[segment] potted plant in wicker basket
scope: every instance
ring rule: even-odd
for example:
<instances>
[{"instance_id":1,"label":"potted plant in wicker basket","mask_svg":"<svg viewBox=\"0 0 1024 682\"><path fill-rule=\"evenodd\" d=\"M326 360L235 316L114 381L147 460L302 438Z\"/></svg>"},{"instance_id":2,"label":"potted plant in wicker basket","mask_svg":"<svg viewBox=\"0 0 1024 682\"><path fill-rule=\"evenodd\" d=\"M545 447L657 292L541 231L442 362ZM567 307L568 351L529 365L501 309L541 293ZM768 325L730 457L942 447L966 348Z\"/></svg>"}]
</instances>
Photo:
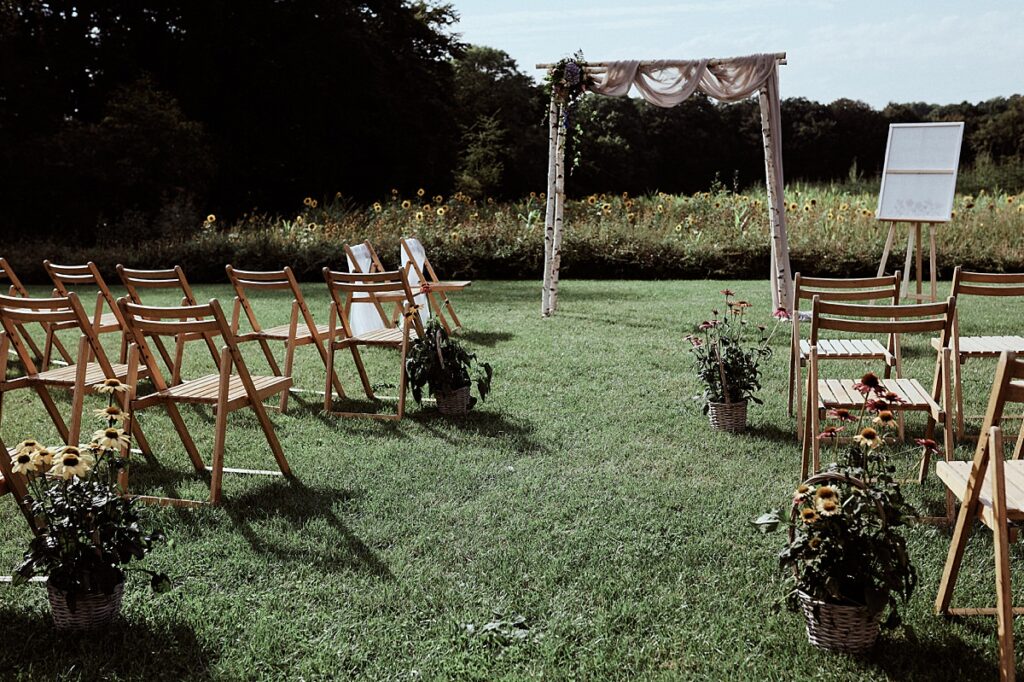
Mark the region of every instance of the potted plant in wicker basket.
<instances>
[{"instance_id":1,"label":"potted plant in wicker basket","mask_svg":"<svg viewBox=\"0 0 1024 682\"><path fill-rule=\"evenodd\" d=\"M78 630L95 628L109 623L119 614L124 587L126 563L143 558L155 543L164 539L160 532L146 533L132 501L123 495L116 481L125 464L124 454L130 441L121 425L124 415L114 401L115 393L127 387L115 380L109 380L96 389L109 394L108 407L96 411L107 426L95 433L92 442L82 447L67 446L52 450L31 439L20 443L11 458L14 474L26 476L38 532L32 540L22 562L14 570L13 582L21 585L37 574L47 576L48 596L55 625L60 629ZM151 576L150 585L157 592L169 589L171 583L165 574L139 569Z\"/></svg>"},{"instance_id":2,"label":"potted plant in wicker basket","mask_svg":"<svg viewBox=\"0 0 1024 682\"><path fill-rule=\"evenodd\" d=\"M838 652L860 654L874 645L882 625L893 628L901 623L897 605L910 599L917 582L917 573L909 557L901 529L916 517L915 511L904 499L885 451L884 429L896 427L893 414L882 395L866 398L866 405L859 418L842 409L831 413L841 424L826 427L820 438L835 440L837 458L841 460L803 482L795 491L784 524L788 530L788 542L779 556L781 566L791 571L786 602L791 610L803 612L809 642L816 647ZM775 510L753 521L764 533L783 525L783 513ZM855 435L849 448L839 449L839 433L852 424ZM916 442L939 455L938 447L932 440L921 439ZM872 413L876 414L869 425L862 424Z\"/></svg>"},{"instance_id":3,"label":"potted plant in wicker basket","mask_svg":"<svg viewBox=\"0 0 1024 682\"><path fill-rule=\"evenodd\" d=\"M476 403L476 398L470 395L471 385L475 383L481 400L485 399L490 390L493 371L489 363L478 363L475 354L466 350L461 343L451 338L436 318L431 318L425 326L424 335L411 343L406 361L406 379L417 403L422 403L424 386L435 399L440 413L448 415L466 414Z\"/></svg>"},{"instance_id":4,"label":"potted plant in wicker basket","mask_svg":"<svg viewBox=\"0 0 1024 682\"><path fill-rule=\"evenodd\" d=\"M717 430L738 433L745 430L748 400L762 404L756 393L761 387L761 374L760 363L771 356L770 341L782 319L788 319L788 314L781 307L774 315L776 321L770 333L765 326L752 324L746 315L751 304L742 300L734 300L734 293L727 289L721 292L725 297L724 310L715 309L711 319L702 321L691 335L687 336L697 375L704 388L703 393L694 398L700 401L712 427Z\"/></svg>"}]
</instances>

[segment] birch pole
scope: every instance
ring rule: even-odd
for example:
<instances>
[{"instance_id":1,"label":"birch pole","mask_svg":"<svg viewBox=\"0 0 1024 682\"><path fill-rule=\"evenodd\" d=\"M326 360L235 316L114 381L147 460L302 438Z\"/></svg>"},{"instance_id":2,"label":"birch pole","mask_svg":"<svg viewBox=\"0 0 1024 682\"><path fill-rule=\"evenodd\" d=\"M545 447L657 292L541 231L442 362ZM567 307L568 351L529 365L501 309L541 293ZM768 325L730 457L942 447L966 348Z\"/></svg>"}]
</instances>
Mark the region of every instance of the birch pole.
<instances>
[{"instance_id":1,"label":"birch pole","mask_svg":"<svg viewBox=\"0 0 1024 682\"><path fill-rule=\"evenodd\" d=\"M558 290L562 240L563 236L565 189L565 157L566 135L561 124L561 118L564 113L564 106L560 106L558 112L559 123L558 128L559 132L557 140L555 162L555 203L553 248L551 262L551 289L549 299L551 314L558 310Z\"/></svg>"},{"instance_id":2,"label":"birch pole","mask_svg":"<svg viewBox=\"0 0 1024 682\"><path fill-rule=\"evenodd\" d=\"M781 122L781 108L779 103L777 67L776 71L769 76L764 87L759 90L759 99L764 149L771 243L771 262L770 277L773 307L777 309L781 307L788 311L792 310L791 293L791 276L783 191L783 173L781 163L781 140L778 136L778 127Z\"/></svg>"},{"instance_id":3,"label":"birch pole","mask_svg":"<svg viewBox=\"0 0 1024 682\"><path fill-rule=\"evenodd\" d=\"M552 258L554 250L554 239L556 203L556 160L560 134L560 129L558 117L558 107L553 95L549 107L549 143L548 178L546 200L544 243L544 262L541 311L542 317L547 317L551 314Z\"/></svg>"}]
</instances>

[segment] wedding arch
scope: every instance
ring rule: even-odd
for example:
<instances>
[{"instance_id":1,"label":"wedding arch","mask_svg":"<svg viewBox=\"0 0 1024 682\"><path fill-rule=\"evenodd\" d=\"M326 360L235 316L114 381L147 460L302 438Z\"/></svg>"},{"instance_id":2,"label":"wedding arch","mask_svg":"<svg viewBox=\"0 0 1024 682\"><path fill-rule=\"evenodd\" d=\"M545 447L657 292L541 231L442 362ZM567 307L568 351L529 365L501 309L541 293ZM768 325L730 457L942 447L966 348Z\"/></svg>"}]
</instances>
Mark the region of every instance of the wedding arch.
<instances>
[{"instance_id":1,"label":"wedding arch","mask_svg":"<svg viewBox=\"0 0 1024 682\"><path fill-rule=\"evenodd\" d=\"M674 107L697 91L723 102L737 102L757 93L760 107L765 163L771 246L770 277L773 307L790 309L791 275L786 227L780 128L781 120L778 78L778 66L786 63L785 52L722 59L586 62L569 60L554 64L538 64L537 69L553 70L575 64L574 77L583 79L586 91L609 96L625 96L633 86L646 101L661 107ZM547 318L558 308L558 284L564 223L566 111L569 102L553 86L549 112L549 150L544 242L545 252L542 297L542 315Z\"/></svg>"}]
</instances>

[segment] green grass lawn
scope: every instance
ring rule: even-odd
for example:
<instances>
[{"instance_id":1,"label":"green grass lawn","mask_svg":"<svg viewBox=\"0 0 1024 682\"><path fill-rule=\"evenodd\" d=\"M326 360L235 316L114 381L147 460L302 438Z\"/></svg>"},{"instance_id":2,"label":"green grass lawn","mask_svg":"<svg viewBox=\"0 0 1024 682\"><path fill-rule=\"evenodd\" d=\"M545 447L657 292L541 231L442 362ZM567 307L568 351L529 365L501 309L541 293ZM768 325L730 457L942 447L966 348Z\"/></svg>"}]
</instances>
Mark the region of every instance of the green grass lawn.
<instances>
[{"instance_id":1,"label":"green grass lawn","mask_svg":"<svg viewBox=\"0 0 1024 682\"><path fill-rule=\"evenodd\" d=\"M904 614L910 629L885 634L872 655L863 660L821 653L807 645L801 616L776 608L784 587L775 562L784 534L760 535L748 522L763 511L784 505L799 476L799 451L786 410L787 327L776 338L776 353L765 369L764 407L752 407L747 435L713 434L689 397L698 392L682 336L712 308L726 285L756 304L754 314L769 319L767 282L567 282L562 284L561 310L555 319L541 320L536 282L478 282L454 301L467 327L463 338L497 369L492 397L464 420L450 420L413 403L405 421L389 423L324 416L316 394L295 398L287 415L271 413L296 480L226 475L222 507L196 510L147 508L148 517L173 539L173 546L158 548L143 565L172 574L177 586L167 595L149 595L142 575L130 576L122 625L80 639L52 632L44 588L0 586L0 676L4 679L501 679L990 679L998 675L994 619L943 620L931 611L950 535L939 527L917 526L907 530L921 585ZM206 493L162 409L151 409L141 419L160 464L136 460L132 480L134 491L202 498ZM970 542L957 599L962 606L994 604L991 534L983 530ZM226 466L273 469L273 460L251 411L230 415ZM37 397L21 390L4 400L3 437L11 445L26 436L57 442ZM1019 319L1004 304L962 302L963 333L1020 333ZM15 566L30 535L10 501L0 504L0 570ZM934 357L925 339L905 339L906 373L929 384ZM970 400L977 410L990 386L995 363L976 361L965 366ZM295 374L299 387L323 390L324 372L318 354L301 348ZM212 413L184 410L201 450L208 455L214 438ZM923 487L908 485L908 496L924 511L938 510L944 497L934 475ZM372 381L397 382L397 353L369 352ZM288 322L288 298L263 299L264 324ZM319 320L326 321L325 287L310 283L307 300ZM198 345L190 351L191 374L210 371L210 356ZM343 381L352 394L359 388L349 357L338 355ZM227 286L199 286L197 295L231 300ZM267 373L253 345L247 352L252 370ZM897 461L908 476L917 460L909 455ZM909 417L910 433L920 433L922 418ZM1014 566L1024 565L1021 549L1012 548Z\"/></svg>"}]
</instances>

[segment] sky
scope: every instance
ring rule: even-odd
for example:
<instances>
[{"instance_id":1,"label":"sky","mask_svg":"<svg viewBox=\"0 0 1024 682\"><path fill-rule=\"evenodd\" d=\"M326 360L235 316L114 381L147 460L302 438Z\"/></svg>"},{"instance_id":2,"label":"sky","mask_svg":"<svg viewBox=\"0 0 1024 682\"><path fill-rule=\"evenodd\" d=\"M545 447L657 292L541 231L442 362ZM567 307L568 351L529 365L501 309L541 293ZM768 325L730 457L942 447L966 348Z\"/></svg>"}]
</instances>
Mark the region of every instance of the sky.
<instances>
[{"instance_id":1,"label":"sky","mask_svg":"<svg viewBox=\"0 0 1024 682\"><path fill-rule=\"evenodd\" d=\"M780 68L780 95L828 102L844 97L863 101L879 109L891 102L923 101L940 104L982 100L1024 92L1024 0L865 0L841 2L837 0L689 0L655 2L614 0L450 0L461 18L453 29L463 41L502 49L516 60L521 71L540 79L544 73L535 69L535 64L557 61L581 48L587 60L654 59L683 59L737 56L762 52L786 52L788 64Z\"/></svg>"}]
</instances>

